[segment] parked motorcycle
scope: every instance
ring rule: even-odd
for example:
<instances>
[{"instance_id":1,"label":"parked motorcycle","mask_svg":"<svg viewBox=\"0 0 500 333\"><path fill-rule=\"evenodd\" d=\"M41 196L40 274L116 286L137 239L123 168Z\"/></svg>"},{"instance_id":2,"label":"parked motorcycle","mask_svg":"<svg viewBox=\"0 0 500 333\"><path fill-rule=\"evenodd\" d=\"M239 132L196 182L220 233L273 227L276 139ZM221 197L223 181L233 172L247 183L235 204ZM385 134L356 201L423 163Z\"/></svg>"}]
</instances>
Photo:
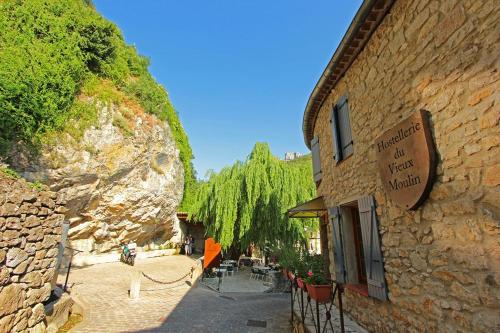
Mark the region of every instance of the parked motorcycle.
<instances>
[{"instance_id":1,"label":"parked motorcycle","mask_svg":"<svg viewBox=\"0 0 500 333\"><path fill-rule=\"evenodd\" d=\"M130 265L133 266L135 262L136 252L136 243L131 242L131 243L126 244L124 243L120 244L122 248L122 252L120 258L121 261Z\"/></svg>"}]
</instances>

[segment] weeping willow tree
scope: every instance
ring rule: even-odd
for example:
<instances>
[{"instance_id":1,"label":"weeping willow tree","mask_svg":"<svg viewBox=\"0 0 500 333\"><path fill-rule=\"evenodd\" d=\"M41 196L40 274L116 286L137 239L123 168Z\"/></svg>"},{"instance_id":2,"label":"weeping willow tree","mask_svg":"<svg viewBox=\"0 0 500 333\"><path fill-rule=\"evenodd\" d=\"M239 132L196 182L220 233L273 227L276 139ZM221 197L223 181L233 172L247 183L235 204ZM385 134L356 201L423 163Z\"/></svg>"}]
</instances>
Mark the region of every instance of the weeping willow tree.
<instances>
[{"instance_id":1,"label":"weeping willow tree","mask_svg":"<svg viewBox=\"0 0 500 333\"><path fill-rule=\"evenodd\" d=\"M226 249L234 246L244 250L251 242L262 247L268 245L289 245L306 240L305 226L312 230L317 228L318 223L312 219L289 219L285 213L288 209L300 203L311 199L315 193L310 156L306 156L292 161L282 161L272 155L268 145L264 143L257 143L245 162L237 162L232 166L224 168L218 173L212 173L207 180L199 183L189 212L195 220L204 221L208 235L213 237Z\"/></svg>"}]
</instances>

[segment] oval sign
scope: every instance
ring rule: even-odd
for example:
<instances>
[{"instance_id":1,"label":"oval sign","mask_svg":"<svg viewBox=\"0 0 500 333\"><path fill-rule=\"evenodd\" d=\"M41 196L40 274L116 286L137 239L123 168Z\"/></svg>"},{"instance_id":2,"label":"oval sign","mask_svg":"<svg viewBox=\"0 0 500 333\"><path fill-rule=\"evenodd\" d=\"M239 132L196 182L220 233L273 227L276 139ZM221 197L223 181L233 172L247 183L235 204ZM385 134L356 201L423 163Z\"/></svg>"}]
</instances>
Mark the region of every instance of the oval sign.
<instances>
[{"instance_id":1,"label":"oval sign","mask_svg":"<svg viewBox=\"0 0 500 333\"><path fill-rule=\"evenodd\" d=\"M388 193L391 199L399 206L405 209L416 209L427 197L431 189L434 180L436 165L436 156L428 121L428 111L420 110L385 132L375 140L375 146L379 171L384 188Z\"/></svg>"}]
</instances>

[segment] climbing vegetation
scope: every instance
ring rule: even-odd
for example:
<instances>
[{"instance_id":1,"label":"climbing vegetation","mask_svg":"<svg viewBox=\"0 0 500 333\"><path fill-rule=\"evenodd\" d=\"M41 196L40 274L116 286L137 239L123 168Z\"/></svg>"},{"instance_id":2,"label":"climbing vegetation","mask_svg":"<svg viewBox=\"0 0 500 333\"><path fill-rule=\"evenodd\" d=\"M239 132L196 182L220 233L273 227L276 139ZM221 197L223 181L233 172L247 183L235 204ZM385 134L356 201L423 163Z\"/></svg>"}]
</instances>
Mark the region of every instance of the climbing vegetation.
<instances>
[{"instance_id":1,"label":"climbing vegetation","mask_svg":"<svg viewBox=\"0 0 500 333\"><path fill-rule=\"evenodd\" d=\"M139 55L134 47L126 44L118 28L99 14L88 0L32 0L28 1L2 0L0 4L0 156L5 155L11 143L20 141L35 146L49 133L70 129L77 136L96 119L95 109L77 99L83 88L105 81L135 100L148 112L169 123L184 166L186 192L190 190L196 180L191 163L193 156L186 134L164 88L154 80L148 70L149 60ZM73 124L81 119L83 124ZM72 120L72 128L66 125ZM122 126L124 121L117 120Z\"/></svg>"},{"instance_id":2,"label":"climbing vegetation","mask_svg":"<svg viewBox=\"0 0 500 333\"><path fill-rule=\"evenodd\" d=\"M289 219L286 214L287 210L302 202L309 200L314 196L316 191L312 176L312 165L309 155L292 161L283 161L273 156L267 143L257 143L245 162L237 162L232 166L224 168L218 173L212 173L207 180L198 184L192 203L188 210L192 218L204 222L208 235L213 236L226 249L234 246L244 249L252 242L262 248L276 244L291 245L305 240L305 226L312 230L318 227L318 222L313 219Z\"/></svg>"}]
</instances>

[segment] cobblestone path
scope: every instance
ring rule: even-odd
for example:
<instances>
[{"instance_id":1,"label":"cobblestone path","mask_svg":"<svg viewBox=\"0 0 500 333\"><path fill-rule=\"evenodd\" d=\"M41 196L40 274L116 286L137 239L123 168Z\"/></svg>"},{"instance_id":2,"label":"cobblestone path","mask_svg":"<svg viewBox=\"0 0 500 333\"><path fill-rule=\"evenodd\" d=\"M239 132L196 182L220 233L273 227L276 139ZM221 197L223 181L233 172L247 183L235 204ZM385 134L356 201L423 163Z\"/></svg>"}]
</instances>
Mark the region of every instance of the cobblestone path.
<instances>
[{"instance_id":1,"label":"cobblestone path","mask_svg":"<svg viewBox=\"0 0 500 333\"><path fill-rule=\"evenodd\" d=\"M101 264L72 271L70 276L71 294L85 309L84 320L71 330L72 333L87 332L98 333L133 332L288 332L292 330L288 322L289 310L288 295L256 293L229 293L219 294L203 287L190 288L184 281L173 285L162 285L142 278L140 300L131 300L128 296L131 274L136 268L157 280L166 281L174 280L184 275L194 264L193 260L184 256L170 256L137 261L135 268L121 263ZM266 321L266 328L247 326L248 320Z\"/></svg>"}]
</instances>

